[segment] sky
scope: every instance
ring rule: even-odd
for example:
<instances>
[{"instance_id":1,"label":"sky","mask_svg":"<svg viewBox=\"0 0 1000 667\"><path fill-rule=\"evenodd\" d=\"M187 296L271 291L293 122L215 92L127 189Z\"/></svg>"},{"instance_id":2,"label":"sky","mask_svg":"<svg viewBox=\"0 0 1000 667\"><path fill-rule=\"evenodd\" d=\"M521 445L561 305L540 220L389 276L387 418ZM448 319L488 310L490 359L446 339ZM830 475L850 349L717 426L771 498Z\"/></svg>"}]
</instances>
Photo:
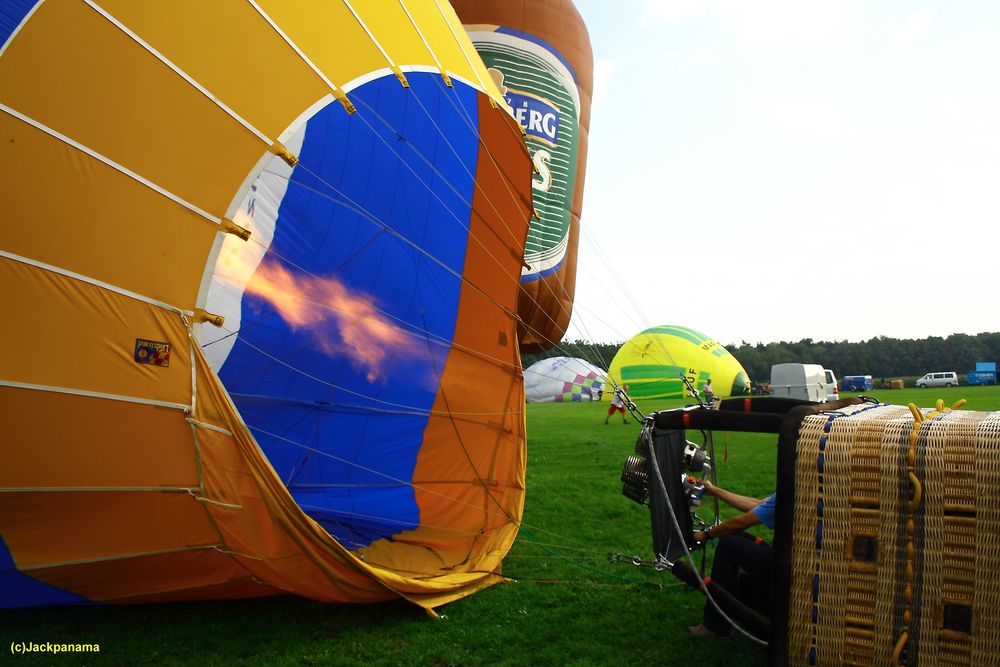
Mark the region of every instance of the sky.
<instances>
[{"instance_id":1,"label":"sky","mask_svg":"<svg viewBox=\"0 0 1000 667\"><path fill-rule=\"evenodd\" d=\"M590 31L595 77L574 316L565 338L605 342L623 341L647 327L668 324L689 326L726 345L802 339L863 341L878 336L913 338L1000 330L1000 22L1000 4L989 0L614 0L574 0Z\"/></svg>"}]
</instances>

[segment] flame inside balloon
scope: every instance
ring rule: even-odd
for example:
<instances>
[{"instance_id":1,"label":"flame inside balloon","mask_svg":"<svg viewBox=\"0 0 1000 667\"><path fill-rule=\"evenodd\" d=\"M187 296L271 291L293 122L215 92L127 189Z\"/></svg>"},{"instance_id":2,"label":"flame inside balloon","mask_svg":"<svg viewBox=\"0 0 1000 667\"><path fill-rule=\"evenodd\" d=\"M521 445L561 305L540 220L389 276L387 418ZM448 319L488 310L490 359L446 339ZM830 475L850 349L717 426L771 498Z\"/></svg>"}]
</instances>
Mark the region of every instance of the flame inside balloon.
<instances>
[{"instance_id":1,"label":"flame inside balloon","mask_svg":"<svg viewBox=\"0 0 1000 667\"><path fill-rule=\"evenodd\" d=\"M246 292L269 304L293 330L305 330L312 333L317 347L330 357L344 355L364 370L369 383L381 379L381 369L389 352L414 353L415 341L410 334L378 310L376 299L368 294L350 290L337 277L305 274L286 267L281 260L272 255L266 255L260 263L254 253L240 252L238 246L224 249L219 261L220 277L237 284L246 284ZM243 214L236 221L252 230L252 220ZM247 283L247 274L253 275Z\"/></svg>"}]
</instances>

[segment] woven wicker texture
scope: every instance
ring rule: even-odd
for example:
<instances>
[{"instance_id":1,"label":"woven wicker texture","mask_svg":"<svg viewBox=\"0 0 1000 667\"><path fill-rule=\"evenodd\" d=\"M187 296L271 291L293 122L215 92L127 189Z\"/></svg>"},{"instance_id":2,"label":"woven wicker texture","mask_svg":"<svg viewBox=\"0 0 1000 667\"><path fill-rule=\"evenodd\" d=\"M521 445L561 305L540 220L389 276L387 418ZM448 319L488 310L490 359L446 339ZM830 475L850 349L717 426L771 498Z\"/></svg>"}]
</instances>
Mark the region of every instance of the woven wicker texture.
<instances>
[{"instance_id":1,"label":"woven wicker texture","mask_svg":"<svg viewBox=\"0 0 1000 667\"><path fill-rule=\"evenodd\" d=\"M864 405L807 417L800 427L797 447L788 644L788 664L851 665L892 665L895 653L903 665L995 665L1000 632L1000 489L1000 413L924 410L919 422L906 406ZM915 503L911 472L919 483L921 498Z\"/></svg>"},{"instance_id":2,"label":"woven wicker texture","mask_svg":"<svg viewBox=\"0 0 1000 667\"><path fill-rule=\"evenodd\" d=\"M814 641L816 627L811 621L811 614L814 604L812 594L812 580L818 566L816 555L814 532L818 516L819 488L819 477L817 470L818 443L822 433L823 423L817 420L805 420L800 429L796 455L794 525L792 548L792 584L789 593L789 615L788 630L789 664L801 664Z\"/></svg>"},{"instance_id":3,"label":"woven wicker texture","mask_svg":"<svg viewBox=\"0 0 1000 667\"><path fill-rule=\"evenodd\" d=\"M976 444L975 487L977 491L976 528L975 535L976 552L975 557L975 572L979 574L974 591L973 606L973 643L972 652L974 656L994 655L994 665L1000 634L1000 543L1000 504L997 497L997 491L1000 487L1000 412L993 412L986 417L977 425Z\"/></svg>"}]
</instances>

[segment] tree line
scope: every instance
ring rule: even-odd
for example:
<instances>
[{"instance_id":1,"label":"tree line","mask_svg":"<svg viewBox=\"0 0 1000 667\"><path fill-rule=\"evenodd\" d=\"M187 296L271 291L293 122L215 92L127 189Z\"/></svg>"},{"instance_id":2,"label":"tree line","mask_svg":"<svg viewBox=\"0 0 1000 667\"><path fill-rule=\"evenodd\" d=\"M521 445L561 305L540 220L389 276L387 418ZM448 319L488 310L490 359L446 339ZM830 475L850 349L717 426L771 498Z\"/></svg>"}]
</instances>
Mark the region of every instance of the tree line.
<instances>
[{"instance_id":1,"label":"tree line","mask_svg":"<svg viewBox=\"0 0 1000 667\"><path fill-rule=\"evenodd\" d=\"M947 337L931 337L920 339L902 339L879 337L860 342L838 341L815 341L809 338L794 342L748 343L744 341L737 345L726 345L727 349L738 359L754 382L768 382L772 365L787 362L816 363L833 370L838 377L846 375L871 375L875 378L911 377L934 371L955 371L962 374L974 369L977 361L1000 361L1000 331L975 334L953 334ZM557 356L579 357L606 370L623 343L596 343L582 340L564 341L557 347L543 353L522 353L524 368L541 359Z\"/></svg>"},{"instance_id":2,"label":"tree line","mask_svg":"<svg viewBox=\"0 0 1000 667\"><path fill-rule=\"evenodd\" d=\"M954 334L947 337L931 337L920 339L900 339L881 337L859 342L840 341L836 342L816 341L806 339L796 342L782 342L754 345L744 342L740 346L731 345L725 346L741 363L753 380L768 380L772 364L789 362L816 363L833 370L838 376L851 375L871 375L876 378L919 376L931 371L955 371L962 374L974 369L976 361L1000 361L1000 331L974 335Z\"/></svg>"}]
</instances>

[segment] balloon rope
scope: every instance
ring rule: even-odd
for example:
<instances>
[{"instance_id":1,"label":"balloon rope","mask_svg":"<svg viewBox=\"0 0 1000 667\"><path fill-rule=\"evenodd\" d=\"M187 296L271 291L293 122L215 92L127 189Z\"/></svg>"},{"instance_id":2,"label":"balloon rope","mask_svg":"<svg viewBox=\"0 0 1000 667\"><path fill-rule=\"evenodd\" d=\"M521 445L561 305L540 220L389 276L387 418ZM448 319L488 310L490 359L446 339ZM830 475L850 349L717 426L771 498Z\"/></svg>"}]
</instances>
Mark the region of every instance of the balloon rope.
<instances>
[{"instance_id":1,"label":"balloon rope","mask_svg":"<svg viewBox=\"0 0 1000 667\"><path fill-rule=\"evenodd\" d=\"M413 414L426 416L433 415L441 416L452 414L459 416L502 416L510 414L524 414L517 411L485 412L450 413L387 401L363 394L320 378L292 365L243 339L238 339L239 342L280 365L311 380L328 387L361 398L392 407L399 408L406 412L397 412L397 414ZM279 398L274 400L286 401L286 398Z\"/></svg>"},{"instance_id":2,"label":"balloon rope","mask_svg":"<svg viewBox=\"0 0 1000 667\"><path fill-rule=\"evenodd\" d=\"M273 140L266 136L254 127L248 121L237 114L228 107L217 97L201 84L150 46L144 42L139 37L111 15L96 4L90 0L85 0L87 4L109 21L115 25L127 35L136 41L152 55L157 58L162 62L172 71L207 97L225 111L229 116L249 130L269 147L274 144ZM250 3L258 13L296 53L334 92L335 96L343 102L343 91L336 86L329 79L305 54L299 47L290 40L260 7L253 2ZM403 159L368 122L364 117L362 121L368 126L372 133L385 143L388 149L395 154L401 163L413 172L418 181L433 195L437 197L436 193L429 187ZM417 94L414 93L414 98L434 125L438 133L455 153L454 148L448 140L447 136L437 124L429 113ZM425 164L435 172L441 179L445 183L461 198L461 196L447 178L444 178L434 167L420 152L413 149L415 154L422 159ZM487 149L487 153L500 174L504 176L492 154L485 145L477 133L477 140ZM373 113L377 117L391 129L396 132L397 136L401 136L399 132L393 129L391 125L385 122L383 118L369 108L369 112ZM502 181L507 189L510 196L514 198L515 194L511 191L508 178L503 178ZM503 220L493 203L484 192L484 197L497 214L498 219ZM462 223L439 197L438 198L442 205L461 225ZM459 105L466 121L467 126L469 123L468 116L468 112L463 105ZM556 302L563 308L567 315L569 314L563 303L562 299L556 298ZM513 233L505 222L504 224L509 234L514 237ZM458 161L468 173L468 167L461 160ZM555 321L543 309L542 311L555 325ZM451 94L444 96L454 105ZM519 246L520 242L515 238L514 245ZM390 68L396 71L392 66L393 64L390 58ZM518 280L519 287L524 291L523 287ZM551 290L551 286L545 281L547 287ZM480 187L477 181L475 187ZM476 240L482 245L482 241ZM484 249L490 254L484 245ZM565 296L568 301L568 293ZM318 180L324 181L317 176ZM463 202L467 204L471 206L468 202ZM529 294L527 298L532 298ZM355 17L359 19L355 13Z\"/></svg>"},{"instance_id":3,"label":"balloon rope","mask_svg":"<svg viewBox=\"0 0 1000 667\"><path fill-rule=\"evenodd\" d=\"M503 177L502 181L507 189L510 197L516 202L517 195L511 190L509 182L499 164L490 147L483 141L465 107L454 99L457 95L457 91L453 91L450 95L444 90L444 96L464 121L467 128L472 136L476 138L483 150L498 173ZM562 282L557 283L563 294L557 294L552 284L556 281L541 280L541 285L547 290L566 318L570 321L572 313L564 304L573 301ZM556 328L560 328L558 324L541 304L521 285L522 295L530 299L536 307L537 311L543 314ZM525 322L521 324L528 328L540 338L549 339ZM438 128L439 134L444 135L442 131ZM492 205L487 196L487 201ZM442 83L438 82L439 88ZM556 342L556 347L560 346Z\"/></svg>"},{"instance_id":4,"label":"balloon rope","mask_svg":"<svg viewBox=\"0 0 1000 667\"><path fill-rule=\"evenodd\" d=\"M484 512L487 516L506 519L519 527L550 535L561 541L583 545L579 547L560 546L564 549L575 548L579 550L590 550L597 554L605 551L586 546L586 543L541 527L514 520L501 506L499 512L434 490L427 486L398 478L388 474L281 435L248 425L249 430L273 438L280 443L296 447L312 453L364 471L372 475L386 479L393 486L409 487L440 498L455 505L468 507ZM472 534L479 535L481 530L467 531L446 526L437 526L430 524L421 524L427 527L463 535ZM348 515L366 518L375 518L385 521L392 521L393 517L344 512L338 511L338 515ZM486 492L498 506L499 502L487 487ZM339 487L359 487L372 485L356 485L344 484ZM334 488L335 485L325 485L321 488Z\"/></svg>"},{"instance_id":5,"label":"balloon rope","mask_svg":"<svg viewBox=\"0 0 1000 667\"><path fill-rule=\"evenodd\" d=\"M246 0L270 27L296 54L324 83L333 93L334 97L342 104L349 113L354 113L354 107L342 89L332 82L327 76L277 24L254 0Z\"/></svg>"},{"instance_id":6,"label":"balloon rope","mask_svg":"<svg viewBox=\"0 0 1000 667\"><path fill-rule=\"evenodd\" d=\"M85 3L151 55L193 87L221 110L270 147L275 142L247 120L237 113L204 87L186 72L104 9L92 0L82 0Z\"/></svg>"},{"instance_id":7,"label":"balloon rope","mask_svg":"<svg viewBox=\"0 0 1000 667\"><path fill-rule=\"evenodd\" d=\"M510 189L509 180L504 174L491 150L478 134L465 106L456 100L457 91L452 90L450 95L447 90L443 90L444 96L456 111L456 115L465 120L466 126L480 144L501 177L511 199L516 202L517 195ZM552 281L541 281L544 288L548 290L553 299L569 320L571 312L564 304L572 300L564 285L558 283L563 292L561 296L555 292ZM458 163L472 176L465 164L461 161L445 133L435 121L420 99L419 95L414 94L414 98L425 114L456 157ZM558 327L556 320L549 314L548 310L540 305L537 299L528 292L519 279L514 278L522 297L530 299L550 323ZM396 128L362 100L358 100L358 106L363 107L396 136L403 136ZM405 166L405 161L378 133L362 116L362 120L372 132L380 138ZM528 323L521 320L521 325L542 339L548 338ZM481 192L483 196L502 222L503 219L490 197L485 192ZM409 148L429 166L433 169L429 162L413 145L408 143ZM568 356L572 356L559 342L552 346ZM504 224L513 239L513 232ZM443 88L443 83L437 80L437 85ZM607 366L607 361L602 358L602 362ZM470 231L471 236L481 243ZM429 188L421 179L420 183ZM480 187L477 181L476 188ZM517 245L517 239L513 240ZM449 187L453 188L449 182Z\"/></svg>"},{"instance_id":8,"label":"balloon rope","mask_svg":"<svg viewBox=\"0 0 1000 667\"><path fill-rule=\"evenodd\" d=\"M408 239L361 205L300 162L298 166L313 177L336 196L332 196L298 182L290 181L294 185L308 190L335 203L349 208L368 221L384 230L430 259L474 289L518 322L516 314L506 308L481 288L468 280L420 245ZM425 181L417 177L418 181L435 197L457 222L486 252L498 265L503 266L476 235L472 233L448 207ZM382 136L362 117L361 119L369 128L412 173L417 174ZM510 278L521 292L521 296L534 300L521 283L518 278ZM305 270L269 248L264 250L300 270ZM538 331L525 322L521 322L526 328L539 335ZM556 321L546 314L554 325Z\"/></svg>"},{"instance_id":9,"label":"balloon rope","mask_svg":"<svg viewBox=\"0 0 1000 667\"><path fill-rule=\"evenodd\" d=\"M522 242L510 227L488 194L482 187L449 139L448 134L443 130L414 90L413 98L424 113L428 120L434 127L439 137L448 147L456 162L473 182L474 188L485 200L505 229L513 246L520 247ZM491 159L491 163L499 174L511 201L517 206L523 200L511 188L510 178L500 168L489 149L475 128L470 128L473 132L473 136ZM416 148L407 141L408 148L430 169L435 173L464 204L472 208L472 203L466 200L462 193L436 169L432 163ZM469 112L463 104L454 102L453 97L457 92L450 94L444 90L446 98L466 127L470 127ZM363 107L393 134L403 136L391 123L363 100L359 100L358 104ZM376 130L369 125L374 134ZM401 162L402 157L397 154Z\"/></svg>"},{"instance_id":10,"label":"balloon rope","mask_svg":"<svg viewBox=\"0 0 1000 667\"><path fill-rule=\"evenodd\" d=\"M477 285L471 282L419 245L408 239L374 215L342 193L334 186L330 184L300 162L298 166L311 175L337 195L344 197L364 218L375 224L437 263L475 290L516 321L520 321L515 313L508 309ZM465 226L461 221L444 203L428 184L418 177L417 179L444 207L473 240L479 244L490 258L503 269L503 263L498 260L480 239ZM523 296L531 297L517 278L511 278ZM302 184L292 181L295 185L311 190L321 196L325 196L320 192ZM398 153L389 146L391 150L403 164L415 174ZM535 329L526 323L522 322L524 326L536 333ZM328 197L334 203L342 203L335 198ZM386 139L379 137L384 143ZM273 252L269 248L266 252ZM546 315L554 323L550 316Z\"/></svg>"},{"instance_id":11,"label":"balloon rope","mask_svg":"<svg viewBox=\"0 0 1000 667\"><path fill-rule=\"evenodd\" d=\"M560 560L576 567L599 574L608 578L660 588L664 586L655 582L614 574L586 564L578 559L572 559L565 556L548 547L535 539L531 533L522 526L520 531L530 543L538 547L555 559Z\"/></svg>"},{"instance_id":12,"label":"balloon rope","mask_svg":"<svg viewBox=\"0 0 1000 667\"><path fill-rule=\"evenodd\" d=\"M427 183L423 181L404 159L368 121L364 116L359 115L361 120L385 145L397 158L440 203L452 216L456 221L487 253L498 265L502 265L488 249L484 243L453 213ZM455 151L443 130L437 124L423 105L418 95L414 92L415 99L446 144L451 148L456 160L474 181L477 188L481 187ZM466 201L450 182L434 167L426 157L409 142L405 143L415 155L430 169L467 205L472 208L471 202ZM532 301L552 324L558 326L556 321L538 302L527 290L518 278L512 278L522 297L526 297ZM488 194L480 189L483 197L495 213L511 237L514 247L520 247L521 243L511 230ZM397 136L403 136L396 128L373 109L367 106L363 100L359 100L358 105L366 109L392 132ZM556 301L569 317L569 312L563 304L563 300L558 298L548 281L542 281L555 297ZM445 96L456 110L466 114L468 113L464 106L455 102L450 94ZM502 177L503 173L487 146L483 145L485 151ZM510 189L507 178L501 179L507 189L509 195L516 204L516 195ZM526 322L520 321L522 325L540 337L544 338L539 331ZM444 85L439 81L438 86ZM481 144L483 139L479 138Z\"/></svg>"},{"instance_id":13,"label":"balloon rope","mask_svg":"<svg viewBox=\"0 0 1000 667\"><path fill-rule=\"evenodd\" d=\"M554 281L542 281L544 288L549 290L554 302L557 303L567 317L571 317L572 313L566 308L565 303L572 301L568 292L562 283L558 283L558 287L562 289L562 296L556 293L552 283ZM595 247L597 247L606 266L618 282L621 291L626 295L637 311L641 314L641 309L634 297L603 253L595 243ZM464 112L467 118L466 124L470 132L475 132L475 128L468 117L468 113L463 105L459 104L454 99L455 93L447 97L456 111L460 110ZM670 365L677 365L669 350L667 349L661 340L657 339L656 343L660 350L670 362ZM550 322L556 324L555 320L549 315L546 310L539 305L537 300L525 291L522 290L523 294L532 300L542 313L543 312ZM586 338L592 339L587 328L586 324L582 319L578 317L577 324L583 331ZM592 349L596 352L598 357L605 367L609 367L608 360L604 359L596 345L592 345ZM568 356L573 356L568 354L561 344L557 343L554 347ZM484 145L485 153L496 163L492 153L488 147ZM543 338L537 330L535 330L526 323L522 323L539 336ZM580 227L583 228L585 233L589 235L589 230L580 223ZM439 132L443 135L443 132L438 128ZM440 81L437 85L441 86Z\"/></svg>"},{"instance_id":14,"label":"balloon rope","mask_svg":"<svg viewBox=\"0 0 1000 667\"><path fill-rule=\"evenodd\" d=\"M624 295L634 312L630 313L621 307L622 312L631 323L634 330L641 330L648 327L648 317L644 314L643 310L624 280L604 251L602 245L598 243L589 226L581 224L582 234L601 262L603 266L614 282L619 295ZM619 301L618 295L611 294L604 282L598 281L598 285L609 297L612 303L618 305ZM622 340L627 340L630 336L616 332Z\"/></svg>"},{"instance_id":15,"label":"balloon rope","mask_svg":"<svg viewBox=\"0 0 1000 667\"><path fill-rule=\"evenodd\" d=\"M644 431L643 437L647 438L650 455L649 459L652 465L656 480L667 504L672 523L691 568L697 573L699 579L705 580L700 571L687 544L686 538L679 524L671 503L662 475L657 458L652 447L651 427ZM764 646L769 645L766 641L759 639L732 619L719 605L710 592L706 584L702 589L707 600L724 619L735 629L751 641Z\"/></svg>"},{"instance_id":16,"label":"balloon rope","mask_svg":"<svg viewBox=\"0 0 1000 667\"><path fill-rule=\"evenodd\" d=\"M469 54L467 49L470 44L467 38L467 34L463 29L461 39L456 33L455 29L438 0L433 0L443 21L448 27L456 44L458 45L470 69L474 74L481 89L487 93L487 86L480 76L479 71ZM477 53L477 60L479 59Z\"/></svg>"},{"instance_id":17,"label":"balloon rope","mask_svg":"<svg viewBox=\"0 0 1000 667\"><path fill-rule=\"evenodd\" d=\"M542 280L541 284L549 293L569 322L572 322L572 312L565 304L574 301L565 286L562 282ZM459 104L453 99L457 94L453 92L450 96L445 96L456 110L460 110L465 113L467 129L477 137L487 155L496 167L498 171L502 173L490 148L483 142L463 105ZM539 311L554 325L559 326L556 322L531 294L522 289L522 295L530 299ZM621 289L635 306L639 310L637 303L620 278L605 257L605 262L617 279ZM593 339L589 332L585 322L578 317L575 325L582 329L585 338ZM592 349L605 367L609 367L608 360L604 359L598 348L593 344ZM548 339L527 323L521 323L542 339ZM553 347L558 349L567 356L572 356L562 347L561 342L556 342ZM589 234L589 230L581 222L577 224L584 232ZM561 289L561 294L557 294L553 283ZM628 339L627 335L621 338Z\"/></svg>"},{"instance_id":18,"label":"balloon rope","mask_svg":"<svg viewBox=\"0 0 1000 667\"><path fill-rule=\"evenodd\" d=\"M413 176L456 222L483 250L499 267L504 268L504 264L490 251L488 247L459 217L441 198L439 194L427 183L382 134L377 131L364 115L359 113L358 116L361 122L367 126L373 135L381 141L385 146ZM407 147L452 190L461 201L472 209L472 204L464 199L447 178L445 178L421 152L415 148L411 142L406 142ZM520 248L521 243L507 226L499 212L489 197L484 194L484 198L498 215L498 217L511 235L513 244L511 248L512 252L520 253L524 251ZM406 137L396 129L372 109L367 109L398 137ZM533 300L537 306L537 301L530 295L518 278L512 277L508 280L512 280L520 291L521 295ZM300 163L303 169L312 175L319 181L338 194L345 196L329 183ZM350 201L354 206L363 211L374 220L379 219L357 203ZM542 308L545 317L553 324L557 324L549 313ZM540 335L540 333L525 322L520 323L535 333ZM439 134L444 137L442 129L435 124ZM390 229L387 224L379 221L386 229ZM395 234L400 238L406 239L397 233ZM359 106L365 103L359 100ZM419 99L415 92L414 98Z\"/></svg>"},{"instance_id":19,"label":"balloon rope","mask_svg":"<svg viewBox=\"0 0 1000 667\"><path fill-rule=\"evenodd\" d=\"M506 308L495 299L421 246L411 241L386 224L341 193L333 186L324 182L319 176L313 175L337 195L342 195L347 202L299 182L291 181L289 182L331 202L348 208L416 250L461 281L477 291L485 298L510 317L516 319L515 314ZM383 310L372 304L373 309L403 325L412 332L417 332L435 339L441 343L498 364L514 368L510 363L461 345L451 343L446 339L419 326L401 319ZM318 279L321 277L287 258L272 248L266 247L251 237L250 241L256 243L264 252L305 274ZM229 336L235 335L239 331L229 332ZM326 304L315 304L322 307L329 308ZM301 166L304 170L311 174L307 167ZM214 340L207 345L219 341Z\"/></svg>"}]
</instances>

